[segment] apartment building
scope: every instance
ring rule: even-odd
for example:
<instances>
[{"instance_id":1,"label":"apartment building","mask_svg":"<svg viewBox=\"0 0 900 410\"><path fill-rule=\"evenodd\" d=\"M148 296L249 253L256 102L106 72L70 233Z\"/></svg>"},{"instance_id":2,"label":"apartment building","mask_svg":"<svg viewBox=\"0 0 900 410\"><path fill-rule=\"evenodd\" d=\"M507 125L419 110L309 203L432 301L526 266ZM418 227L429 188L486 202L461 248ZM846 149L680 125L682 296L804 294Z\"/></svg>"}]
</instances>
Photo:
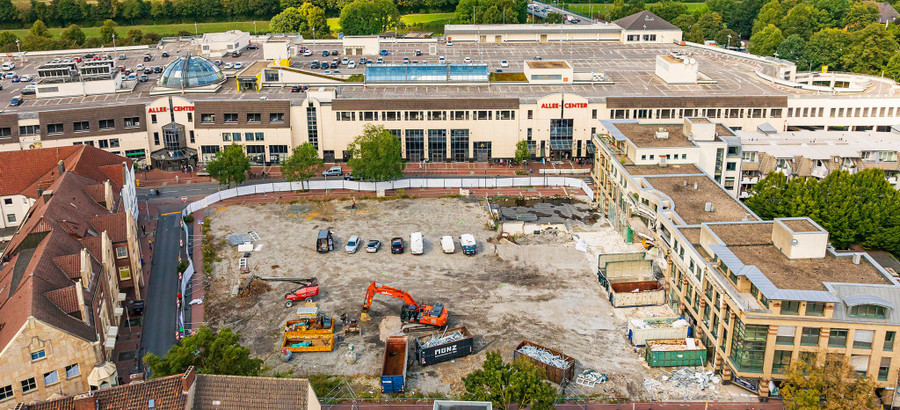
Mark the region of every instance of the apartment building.
<instances>
[{"instance_id":1,"label":"apartment building","mask_svg":"<svg viewBox=\"0 0 900 410\"><path fill-rule=\"evenodd\" d=\"M890 403L892 387L897 384L900 359L893 349L900 322L892 312L900 302L900 283L867 254L837 251L828 246L828 233L809 218L785 218L763 222L696 163L638 164L640 152L627 149L630 138L639 141L647 136L632 129L634 123L605 122L609 135L594 139L598 149L593 173L597 186L597 199L612 221L627 237L635 231L663 250L668 266L664 269L668 304L694 326L696 335L708 349L708 360L724 379L764 397L776 395L785 369L796 359L820 362L845 357L857 371L875 379L880 397ZM691 119L685 121L686 128L704 122Z\"/></svg>"},{"instance_id":2,"label":"apartment building","mask_svg":"<svg viewBox=\"0 0 900 410\"><path fill-rule=\"evenodd\" d=\"M140 300L144 284L135 219L126 199L134 187L127 177L131 165L123 158L90 146L66 147L6 153L4 159L24 170L30 169L28 159L37 165L50 163L60 157L56 165L42 173L25 172L7 175L24 188L20 195L30 196L35 192L33 202L0 258L0 288L5 289L0 298L0 408L13 408L17 403L45 400L53 395L72 394L118 384L118 375L110 356L115 344L127 300Z\"/></svg>"},{"instance_id":3,"label":"apartment building","mask_svg":"<svg viewBox=\"0 0 900 410\"><path fill-rule=\"evenodd\" d=\"M900 190L900 163L897 156L900 151L900 133L893 131L889 132L867 131L856 132L840 131L828 131L766 132L758 131L737 131L742 150L742 171L739 198L749 198L749 190L762 178L772 172L781 172L790 178L795 177L813 177L821 180L834 171L846 171L852 173L871 168L882 169L889 183Z\"/></svg>"}]
</instances>

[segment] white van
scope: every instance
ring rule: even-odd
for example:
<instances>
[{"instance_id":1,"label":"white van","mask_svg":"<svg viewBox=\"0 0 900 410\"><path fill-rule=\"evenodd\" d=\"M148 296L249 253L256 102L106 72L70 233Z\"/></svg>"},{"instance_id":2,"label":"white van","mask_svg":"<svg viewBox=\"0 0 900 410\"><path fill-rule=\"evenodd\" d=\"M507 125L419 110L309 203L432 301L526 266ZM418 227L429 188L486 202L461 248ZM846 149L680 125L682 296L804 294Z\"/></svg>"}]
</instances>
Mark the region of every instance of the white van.
<instances>
[{"instance_id":1,"label":"white van","mask_svg":"<svg viewBox=\"0 0 900 410\"><path fill-rule=\"evenodd\" d=\"M424 253L424 245L423 236L421 232L413 232L410 237L410 253L416 255L420 255Z\"/></svg>"},{"instance_id":2,"label":"white van","mask_svg":"<svg viewBox=\"0 0 900 410\"><path fill-rule=\"evenodd\" d=\"M16 66L14 62L4 62L0 68L2 68L3 71L7 71L12 70L16 68Z\"/></svg>"},{"instance_id":3,"label":"white van","mask_svg":"<svg viewBox=\"0 0 900 410\"><path fill-rule=\"evenodd\" d=\"M455 242L451 236L443 236L441 239L441 245L444 253L449 254L455 253Z\"/></svg>"}]
</instances>

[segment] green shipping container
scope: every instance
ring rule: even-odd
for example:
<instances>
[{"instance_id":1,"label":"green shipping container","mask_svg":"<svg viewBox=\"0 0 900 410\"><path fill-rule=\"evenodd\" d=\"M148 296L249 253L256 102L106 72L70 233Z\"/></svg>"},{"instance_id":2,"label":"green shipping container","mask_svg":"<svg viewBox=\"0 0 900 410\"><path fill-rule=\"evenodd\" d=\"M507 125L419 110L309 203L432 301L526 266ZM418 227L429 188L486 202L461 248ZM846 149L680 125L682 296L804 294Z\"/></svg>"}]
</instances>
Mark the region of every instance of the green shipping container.
<instances>
[{"instance_id":1,"label":"green shipping container","mask_svg":"<svg viewBox=\"0 0 900 410\"><path fill-rule=\"evenodd\" d=\"M698 339L662 339L648 341L645 348L645 358L650 367L674 367L697 366L704 366L706 360L707 352Z\"/></svg>"}]
</instances>

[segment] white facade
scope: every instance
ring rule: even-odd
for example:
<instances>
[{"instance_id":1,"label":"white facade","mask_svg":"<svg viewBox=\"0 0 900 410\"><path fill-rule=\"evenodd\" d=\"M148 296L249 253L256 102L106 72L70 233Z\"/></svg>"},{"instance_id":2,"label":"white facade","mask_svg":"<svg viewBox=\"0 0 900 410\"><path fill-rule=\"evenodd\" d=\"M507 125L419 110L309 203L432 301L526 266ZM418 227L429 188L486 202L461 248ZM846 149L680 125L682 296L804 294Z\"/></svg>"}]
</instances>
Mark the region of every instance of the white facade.
<instances>
[{"instance_id":1,"label":"white facade","mask_svg":"<svg viewBox=\"0 0 900 410\"><path fill-rule=\"evenodd\" d=\"M97 95L114 94L123 87L123 78L119 73L115 73L112 79L84 81L44 83L38 83L35 88L36 94L36 98L50 98L77 97L91 95Z\"/></svg>"},{"instance_id":2,"label":"white facade","mask_svg":"<svg viewBox=\"0 0 900 410\"><path fill-rule=\"evenodd\" d=\"M250 33L245 32L238 30L230 30L223 33L207 33L203 35L198 44L203 56L213 58L220 57L233 52L242 50L248 46L250 42Z\"/></svg>"}]
</instances>

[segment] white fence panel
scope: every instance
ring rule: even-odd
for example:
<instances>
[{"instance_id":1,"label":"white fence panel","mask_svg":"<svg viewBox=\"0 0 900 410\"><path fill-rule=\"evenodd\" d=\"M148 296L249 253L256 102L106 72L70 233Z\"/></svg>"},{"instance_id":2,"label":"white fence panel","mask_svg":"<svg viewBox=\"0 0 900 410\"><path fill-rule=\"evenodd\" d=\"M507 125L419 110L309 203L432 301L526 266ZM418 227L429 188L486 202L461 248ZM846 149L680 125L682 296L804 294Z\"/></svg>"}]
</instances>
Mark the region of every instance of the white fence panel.
<instances>
[{"instance_id":1,"label":"white fence panel","mask_svg":"<svg viewBox=\"0 0 900 410\"><path fill-rule=\"evenodd\" d=\"M211 204L215 203L221 200L222 198L219 191L211 194L206 197L207 203L208 205Z\"/></svg>"},{"instance_id":2,"label":"white fence panel","mask_svg":"<svg viewBox=\"0 0 900 410\"><path fill-rule=\"evenodd\" d=\"M219 191L219 201L231 198L237 195L236 191L237 190L232 188L227 190Z\"/></svg>"},{"instance_id":3,"label":"white fence panel","mask_svg":"<svg viewBox=\"0 0 900 410\"><path fill-rule=\"evenodd\" d=\"M313 181L308 181L307 189L312 190L320 190L325 189L325 181L321 180L311 180Z\"/></svg>"},{"instance_id":4,"label":"white fence panel","mask_svg":"<svg viewBox=\"0 0 900 410\"><path fill-rule=\"evenodd\" d=\"M409 188L422 188L426 187L426 180L419 178L413 178L408 180Z\"/></svg>"},{"instance_id":5,"label":"white fence panel","mask_svg":"<svg viewBox=\"0 0 900 410\"><path fill-rule=\"evenodd\" d=\"M273 183L266 183L268 184L263 184L257 185L257 193L270 193L275 192L274 185Z\"/></svg>"},{"instance_id":6,"label":"white fence panel","mask_svg":"<svg viewBox=\"0 0 900 410\"><path fill-rule=\"evenodd\" d=\"M476 188L480 186L480 180L476 179L463 179L461 182L461 187L464 188Z\"/></svg>"},{"instance_id":7,"label":"white fence panel","mask_svg":"<svg viewBox=\"0 0 900 410\"><path fill-rule=\"evenodd\" d=\"M376 191L377 189L377 183L373 182L359 182L358 185L360 191Z\"/></svg>"},{"instance_id":8,"label":"white fence panel","mask_svg":"<svg viewBox=\"0 0 900 410\"><path fill-rule=\"evenodd\" d=\"M496 178L495 183L497 187L512 187L513 185L513 179L511 178L503 178L501 179L497 179Z\"/></svg>"},{"instance_id":9,"label":"white fence panel","mask_svg":"<svg viewBox=\"0 0 900 410\"><path fill-rule=\"evenodd\" d=\"M378 189L406 189L411 187L409 179L400 179L402 180L397 180L388 182L389 185L390 183L390 188L381 188L380 184Z\"/></svg>"},{"instance_id":10,"label":"white fence panel","mask_svg":"<svg viewBox=\"0 0 900 410\"><path fill-rule=\"evenodd\" d=\"M257 193L257 189L255 184L250 186L245 186L237 187L235 190L235 195L238 196L251 195Z\"/></svg>"},{"instance_id":11,"label":"white fence panel","mask_svg":"<svg viewBox=\"0 0 900 410\"><path fill-rule=\"evenodd\" d=\"M289 182L278 182L272 184L273 190L277 192L282 192L291 191L295 190L292 187L293 183ZM299 187L298 190L300 189Z\"/></svg>"},{"instance_id":12,"label":"white fence panel","mask_svg":"<svg viewBox=\"0 0 900 410\"><path fill-rule=\"evenodd\" d=\"M348 181L340 180L330 180L325 184L327 189L344 189L344 183Z\"/></svg>"}]
</instances>

